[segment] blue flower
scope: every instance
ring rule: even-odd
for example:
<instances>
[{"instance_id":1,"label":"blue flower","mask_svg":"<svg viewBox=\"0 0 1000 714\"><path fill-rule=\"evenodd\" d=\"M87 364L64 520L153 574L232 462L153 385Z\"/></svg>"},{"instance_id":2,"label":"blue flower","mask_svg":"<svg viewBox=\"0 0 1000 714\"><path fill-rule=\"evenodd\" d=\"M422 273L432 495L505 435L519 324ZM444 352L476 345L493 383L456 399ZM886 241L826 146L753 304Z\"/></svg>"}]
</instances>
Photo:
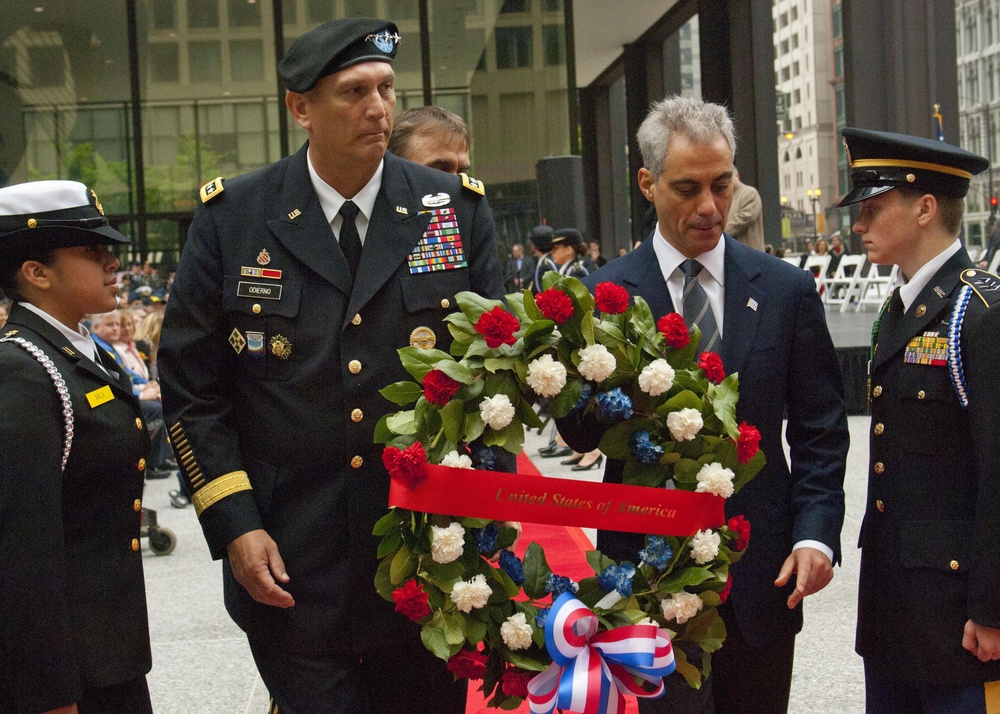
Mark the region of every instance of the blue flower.
<instances>
[{"instance_id":1,"label":"blue flower","mask_svg":"<svg viewBox=\"0 0 1000 714\"><path fill-rule=\"evenodd\" d=\"M475 448L474 446L472 457L474 466L479 469L485 470L496 471L499 464L498 455L495 449L491 447L485 447Z\"/></svg>"},{"instance_id":2,"label":"blue flower","mask_svg":"<svg viewBox=\"0 0 1000 714\"><path fill-rule=\"evenodd\" d=\"M574 594L579 590L579 585L568 577L551 574L547 580L545 587L545 591L552 594L554 600L566 591Z\"/></svg>"},{"instance_id":3,"label":"blue flower","mask_svg":"<svg viewBox=\"0 0 1000 714\"><path fill-rule=\"evenodd\" d=\"M547 621L547 617L551 608L541 608L535 618L535 623L540 629L544 629Z\"/></svg>"},{"instance_id":4,"label":"blue flower","mask_svg":"<svg viewBox=\"0 0 1000 714\"><path fill-rule=\"evenodd\" d=\"M575 406L571 410L571 414L575 413L582 409L590 398L593 392L593 388L591 382L584 382L582 388L581 394Z\"/></svg>"},{"instance_id":5,"label":"blue flower","mask_svg":"<svg viewBox=\"0 0 1000 714\"><path fill-rule=\"evenodd\" d=\"M648 431L637 431L631 437L630 442L635 458L639 463L646 464L655 464L664 453L663 448L659 445L651 441Z\"/></svg>"},{"instance_id":6,"label":"blue flower","mask_svg":"<svg viewBox=\"0 0 1000 714\"><path fill-rule=\"evenodd\" d=\"M490 523L485 528L474 531L478 551L486 556L497 552L497 541L499 533L499 529L496 523Z\"/></svg>"},{"instance_id":7,"label":"blue flower","mask_svg":"<svg viewBox=\"0 0 1000 714\"><path fill-rule=\"evenodd\" d=\"M664 537L660 536L648 536L647 546L638 553L640 560L658 569L664 569L673 557L673 550Z\"/></svg>"},{"instance_id":8,"label":"blue flower","mask_svg":"<svg viewBox=\"0 0 1000 714\"><path fill-rule=\"evenodd\" d=\"M607 567L598 577L598 582L600 586L605 593L609 593L613 590L617 590L623 597L630 597L632 594L632 579L636 573L636 569L631 563L625 562L620 566L612 564Z\"/></svg>"},{"instance_id":9,"label":"blue flower","mask_svg":"<svg viewBox=\"0 0 1000 714\"><path fill-rule=\"evenodd\" d=\"M619 388L614 389L606 392L599 393L597 397L600 412L600 416L608 420L617 419L627 420L632 416L633 412L631 399Z\"/></svg>"},{"instance_id":10,"label":"blue flower","mask_svg":"<svg viewBox=\"0 0 1000 714\"><path fill-rule=\"evenodd\" d=\"M512 551L506 549L500 552L499 561L500 566L510 577L515 584L520 585L525 581L525 575L522 562Z\"/></svg>"}]
</instances>

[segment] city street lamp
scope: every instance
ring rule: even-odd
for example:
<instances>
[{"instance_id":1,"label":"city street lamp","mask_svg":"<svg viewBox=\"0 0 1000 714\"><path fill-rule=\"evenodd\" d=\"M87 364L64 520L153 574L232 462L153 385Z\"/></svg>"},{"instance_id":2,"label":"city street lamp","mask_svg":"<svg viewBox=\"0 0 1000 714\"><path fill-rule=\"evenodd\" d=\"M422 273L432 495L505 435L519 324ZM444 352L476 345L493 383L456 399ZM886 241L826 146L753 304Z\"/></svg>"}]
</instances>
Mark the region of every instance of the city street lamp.
<instances>
[{"instance_id":1,"label":"city street lamp","mask_svg":"<svg viewBox=\"0 0 1000 714\"><path fill-rule=\"evenodd\" d=\"M821 189L817 188L813 189L807 189L807 195L812 205L814 220L814 235L813 239L815 244L819 237L818 230L818 226L817 205L821 196Z\"/></svg>"}]
</instances>

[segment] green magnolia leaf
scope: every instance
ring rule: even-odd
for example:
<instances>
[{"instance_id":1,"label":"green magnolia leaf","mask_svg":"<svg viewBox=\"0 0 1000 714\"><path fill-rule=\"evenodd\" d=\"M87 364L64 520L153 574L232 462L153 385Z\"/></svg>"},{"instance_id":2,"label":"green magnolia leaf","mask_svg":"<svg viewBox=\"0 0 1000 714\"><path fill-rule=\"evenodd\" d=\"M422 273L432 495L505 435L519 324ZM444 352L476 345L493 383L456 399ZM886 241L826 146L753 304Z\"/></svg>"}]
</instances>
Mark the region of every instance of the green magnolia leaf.
<instances>
[{"instance_id":1,"label":"green magnolia leaf","mask_svg":"<svg viewBox=\"0 0 1000 714\"><path fill-rule=\"evenodd\" d=\"M444 564L438 563L429 558L424 558L421 562L421 576L427 580L431 581L444 592L450 593L454 584L463 578L464 568L460 561L455 561Z\"/></svg>"},{"instance_id":2,"label":"green magnolia leaf","mask_svg":"<svg viewBox=\"0 0 1000 714\"><path fill-rule=\"evenodd\" d=\"M465 438L464 440L467 444L480 438L485 429L485 424L482 419L480 412L478 409L465 415Z\"/></svg>"},{"instance_id":3,"label":"green magnolia leaf","mask_svg":"<svg viewBox=\"0 0 1000 714\"><path fill-rule=\"evenodd\" d=\"M526 289L520 292L509 294L505 296L507 307L511 310L521 323L530 322L535 318L531 318L528 313L526 307L530 299L533 305L533 299L529 290Z\"/></svg>"},{"instance_id":4,"label":"green magnolia leaf","mask_svg":"<svg viewBox=\"0 0 1000 714\"><path fill-rule=\"evenodd\" d=\"M734 482L734 491L737 492L752 478L762 469L766 462L766 458L763 450L759 450L748 463L742 464L737 461L734 470L735 475Z\"/></svg>"},{"instance_id":5,"label":"green magnolia leaf","mask_svg":"<svg viewBox=\"0 0 1000 714\"><path fill-rule=\"evenodd\" d=\"M550 345L556 337L554 334L555 328L555 324L552 320L541 319L532 322L525 332L523 336L525 351L532 355L537 349Z\"/></svg>"},{"instance_id":6,"label":"green magnolia leaf","mask_svg":"<svg viewBox=\"0 0 1000 714\"><path fill-rule=\"evenodd\" d=\"M401 509L393 508L378 520L373 528L373 535L378 536L383 536L399 532L399 527L405 517L405 511Z\"/></svg>"},{"instance_id":7,"label":"green magnolia leaf","mask_svg":"<svg viewBox=\"0 0 1000 714\"><path fill-rule=\"evenodd\" d=\"M584 344L593 345L595 342L595 328L593 314L593 306L584 312L580 322L580 330Z\"/></svg>"},{"instance_id":8,"label":"green magnolia leaf","mask_svg":"<svg viewBox=\"0 0 1000 714\"><path fill-rule=\"evenodd\" d=\"M701 397L693 391L689 390L685 390L669 398L658 410L661 415L665 415L671 412L689 408L701 411L703 407L703 402Z\"/></svg>"},{"instance_id":9,"label":"green magnolia leaf","mask_svg":"<svg viewBox=\"0 0 1000 714\"><path fill-rule=\"evenodd\" d=\"M489 357L485 359L484 365L487 371L494 373L506 370L514 370L517 361L516 357L506 356L504 357Z\"/></svg>"},{"instance_id":10,"label":"green magnolia leaf","mask_svg":"<svg viewBox=\"0 0 1000 714\"><path fill-rule=\"evenodd\" d=\"M423 392L421 385L413 382L397 382L380 390L379 393L388 400L400 406L404 406L413 402L421 396Z\"/></svg>"},{"instance_id":11,"label":"green magnolia leaf","mask_svg":"<svg viewBox=\"0 0 1000 714\"><path fill-rule=\"evenodd\" d=\"M533 648L527 650L509 651L507 658L516 666L527 671L541 672L545 670L552 660Z\"/></svg>"},{"instance_id":12,"label":"green magnolia leaf","mask_svg":"<svg viewBox=\"0 0 1000 714\"><path fill-rule=\"evenodd\" d=\"M563 278L557 271L546 271L542 277L542 290L548 290L557 285Z\"/></svg>"},{"instance_id":13,"label":"green magnolia leaf","mask_svg":"<svg viewBox=\"0 0 1000 714\"><path fill-rule=\"evenodd\" d=\"M435 614L431 622L422 626L421 631L421 639L425 647L437 657L446 661L454 654L449 645L445 633L445 627L440 609Z\"/></svg>"},{"instance_id":14,"label":"green magnolia leaf","mask_svg":"<svg viewBox=\"0 0 1000 714\"><path fill-rule=\"evenodd\" d=\"M497 307L503 307L503 303L498 300L490 300L470 291L464 291L456 294L456 299L462 312L468 319L471 325L475 325L483 314Z\"/></svg>"},{"instance_id":15,"label":"green magnolia leaf","mask_svg":"<svg viewBox=\"0 0 1000 714\"><path fill-rule=\"evenodd\" d=\"M604 344L610 351L615 352L624 349L626 345L625 334L619 326L611 321L610 317L605 317L601 320L595 320L593 326L593 337L594 341Z\"/></svg>"},{"instance_id":16,"label":"green magnolia leaf","mask_svg":"<svg viewBox=\"0 0 1000 714\"><path fill-rule=\"evenodd\" d=\"M392 560L390 570L390 580L393 585L399 586L411 576L415 561L407 547L404 544L396 553Z\"/></svg>"},{"instance_id":17,"label":"green magnolia leaf","mask_svg":"<svg viewBox=\"0 0 1000 714\"><path fill-rule=\"evenodd\" d=\"M389 602L393 602L392 593L396 588L392 583L390 577L390 571L392 559L387 557L381 561L377 570L374 583L377 591L382 598Z\"/></svg>"},{"instance_id":18,"label":"green magnolia leaf","mask_svg":"<svg viewBox=\"0 0 1000 714\"><path fill-rule=\"evenodd\" d=\"M487 624L483 621L477 618L467 618L465 624L465 628L466 639L469 644L473 646L477 643L483 641L487 633Z\"/></svg>"},{"instance_id":19,"label":"green magnolia leaf","mask_svg":"<svg viewBox=\"0 0 1000 714\"><path fill-rule=\"evenodd\" d=\"M576 379L569 379L561 391L554 397L550 400L550 412L554 418L561 418L568 415L576 405L578 403L583 390L583 381Z\"/></svg>"},{"instance_id":20,"label":"green magnolia leaf","mask_svg":"<svg viewBox=\"0 0 1000 714\"><path fill-rule=\"evenodd\" d=\"M688 662L687 658L683 651L679 648L675 647L673 651L675 658L675 662L676 672L683 676L689 686L695 689L700 689L702 682L702 678L698 668Z\"/></svg>"},{"instance_id":21,"label":"green magnolia leaf","mask_svg":"<svg viewBox=\"0 0 1000 714\"><path fill-rule=\"evenodd\" d=\"M544 423L539 416L530 403L521 397L515 401L516 409L516 419L522 423L525 429L530 429L534 428L539 429L543 428Z\"/></svg>"},{"instance_id":22,"label":"green magnolia leaf","mask_svg":"<svg viewBox=\"0 0 1000 714\"><path fill-rule=\"evenodd\" d=\"M731 376L715 387L712 405L714 414L723 423L726 434L733 438L738 438L738 426L735 419L736 407L739 397L736 385L729 382L735 379Z\"/></svg>"},{"instance_id":23,"label":"green magnolia leaf","mask_svg":"<svg viewBox=\"0 0 1000 714\"><path fill-rule=\"evenodd\" d=\"M447 376L463 385L471 384L474 379L473 373L464 365L451 359L447 360L443 360L435 364L435 368L445 373Z\"/></svg>"},{"instance_id":24,"label":"green magnolia leaf","mask_svg":"<svg viewBox=\"0 0 1000 714\"><path fill-rule=\"evenodd\" d=\"M397 531L386 535L378 546L377 557L380 559L384 558L393 553L402 545L403 541L402 535Z\"/></svg>"},{"instance_id":25,"label":"green magnolia leaf","mask_svg":"<svg viewBox=\"0 0 1000 714\"><path fill-rule=\"evenodd\" d=\"M455 339L462 338L462 341L469 342L480 336L475 330L473 324L465 314L461 312L451 312L443 319L448 325L449 330Z\"/></svg>"},{"instance_id":26,"label":"green magnolia leaf","mask_svg":"<svg viewBox=\"0 0 1000 714\"><path fill-rule=\"evenodd\" d=\"M669 576L664 578L659 585L659 591L662 593L670 593L679 592L685 588L697 586L715 577L711 570L705 567L689 567L673 573Z\"/></svg>"},{"instance_id":27,"label":"green magnolia leaf","mask_svg":"<svg viewBox=\"0 0 1000 714\"><path fill-rule=\"evenodd\" d=\"M442 612L443 625L445 640L450 646L460 645L466 640L466 632L465 619L459 612Z\"/></svg>"},{"instance_id":28,"label":"green magnolia leaf","mask_svg":"<svg viewBox=\"0 0 1000 714\"><path fill-rule=\"evenodd\" d=\"M623 474L623 484L659 488L664 487L672 474L670 468L657 464L642 464L629 460L624 463Z\"/></svg>"},{"instance_id":29,"label":"green magnolia leaf","mask_svg":"<svg viewBox=\"0 0 1000 714\"><path fill-rule=\"evenodd\" d=\"M587 551L585 555L586 559L592 570L596 575L600 575L608 566L617 564L616 562L600 552L595 550L596 551Z\"/></svg>"},{"instance_id":30,"label":"green magnolia leaf","mask_svg":"<svg viewBox=\"0 0 1000 714\"><path fill-rule=\"evenodd\" d=\"M392 415L388 415L385 421L386 428L393 434L410 435L417 433L414 417L415 415L414 410L399 412ZM385 443L385 440L377 439L375 440Z\"/></svg>"},{"instance_id":31,"label":"green magnolia leaf","mask_svg":"<svg viewBox=\"0 0 1000 714\"><path fill-rule=\"evenodd\" d=\"M546 561L543 549L536 543L532 542L527 547L523 561L525 581L522 585L523 590L530 598L539 599L546 595L545 588L546 583L552 572Z\"/></svg>"},{"instance_id":32,"label":"green magnolia leaf","mask_svg":"<svg viewBox=\"0 0 1000 714\"><path fill-rule=\"evenodd\" d=\"M637 295L633 297L633 307L630 321L633 332L637 335L655 335L657 331L656 325L656 321L648 304L642 296Z\"/></svg>"},{"instance_id":33,"label":"green magnolia leaf","mask_svg":"<svg viewBox=\"0 0 1000 714\"><path fill-rule=\"evenodd\" d=\"M439 361L453 361L450 355L440 350L432 349L424 349L413 347L406 347L398 350L403 367L416 381L421 383L427 372L431 371Z\"/></svg>"},{"instance_id":34,"label":"green magnolia leaf","mask_svg":"<svg viewBox=\"0 0 1000 714\"><path fill-rule=\"evenodd\" d=\"M652 420L639 417L634 418L613 425L604 432L600 444L600 450L610 458L621 460L631 460L632 456L631 438L637 431L647 431L651 433L655 431L655 425Z\"/></svg>"},{"instance_id":35,"label":"green magnolia leaf","mask_svg":"<svg viewBox=\"0 0 1000 714\"><path fill-rule=\"evenodd\" d=\"M464 411L464 402L457 399L452 399L445 407L440 410L440 416L446 439L451 443L456 444L463 440L462 428L465 418Z\"/></svg>"}]
</instances>

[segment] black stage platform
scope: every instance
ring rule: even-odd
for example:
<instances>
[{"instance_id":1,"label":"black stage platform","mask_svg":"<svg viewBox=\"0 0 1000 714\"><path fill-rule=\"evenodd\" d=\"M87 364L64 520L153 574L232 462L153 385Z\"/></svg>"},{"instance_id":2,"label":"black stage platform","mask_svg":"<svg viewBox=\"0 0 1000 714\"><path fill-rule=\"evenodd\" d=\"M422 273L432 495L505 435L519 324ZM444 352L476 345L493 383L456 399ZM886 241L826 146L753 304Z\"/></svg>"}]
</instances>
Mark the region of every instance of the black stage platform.
<instances>
[{"instance_id":1,"label":"black stage platform","mask_svg":"<svg viewBox=\"0 0 1000 714\"><path fill-rule=\"evenodd\" d=\"M872 326L877 315L874 305L869 312L854 312L853 308L848 312L841 312L838 305L827 310L826 314L827 322L838 356L845 384L848 413L852 415L862 415L867 413L867 366L869 355Z\"/></svg>"}]
</instances>

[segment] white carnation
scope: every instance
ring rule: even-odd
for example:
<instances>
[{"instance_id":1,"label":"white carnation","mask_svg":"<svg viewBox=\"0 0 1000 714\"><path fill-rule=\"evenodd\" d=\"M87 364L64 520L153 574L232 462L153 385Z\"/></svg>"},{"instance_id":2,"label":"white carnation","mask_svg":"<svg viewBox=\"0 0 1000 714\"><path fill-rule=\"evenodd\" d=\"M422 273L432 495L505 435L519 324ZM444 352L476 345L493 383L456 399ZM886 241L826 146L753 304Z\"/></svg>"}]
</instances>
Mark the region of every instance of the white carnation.
<instances>
[{"instance_id":1,"label":"white carnation","mask_svg":"<svg viewBox=\"0 0 1000 714\"><path fill-rule=\"evenodd\" d=\"M691 544L691 552L695 562L702 565L710 562L714 560L718 554L721 540L718 534L709 529L699 531L692 537Z\"/></svg>"},{"instance_id":2,"label":"white carnation","mask_svg":"<svg viewBox=\"0 0 1000 714\"><path fill-rule=\"evenodd\" d=\"M532 628L526 621L524 613L518 612L507 619L500 627L500 632L504 642L509 649L514 650L527 649L532 643Z\"/></svg>"},{"instance_id":3,"label":"white carnation","mask_svg":"<svg viewBox=\"0 0 1000 714\"><path fill-rule=\"evenodd\" d=\"M638 383L642 391L653 396L657 396L667 391L672 387L675 376L675 371L665 359L660 358L652 362L643 369L638 378Z\"/></svg>"},{"instance_id":4,"label":"white carnation","mask_svg":"<svg viewBox=\"0 0 1000 714\"><path fill-rule=\"evenodd\" d=\"M465 530L462 525L457 522L453 522L446 528L431 526L432 532L431 552L433 561L442 564L451 563L462 555L464 547L464 540Z\"/></svg>"},{"instance_id":5,"label":"white carnation","mask_svg":"<svg viewBox=\"0 0 1000 714\"><path fill-rule=\"evenodd\" d=\"M554 360L550 354L545 354L529 363L526 381L536 394L543 397L552 397L557 395L566 384L567 374L565 366Z\"/></svg>"},{"instance_id":6,"label":"white carnation","mask_svg":"<svg viewBox=\"0 0 1000 714\"><path fill-rule=\"evenodd\" d=\"M676 593L672 593L669 598L661 599L661 608L665 618L668 620L674 620L679 624L683 624L696 615L704 605L699 595L683 591Z\"/></svg>"},{"instance_id":7,"label":"white carnation","mask_svg":"<svg viewBox=\"0 0 1000 714\"><path fill-rule=\"evenodd\" d=\"M705 492L725 498L732 496L734 492L733 482L735 475L733 471L717 462L713 462L703 466L697 475L698 484L696 490L698 492Z\"/></svg>"},{"instance_id":8,"label":"white carnation","mask_svg":"<svg viewBox=\"0 0 1000 714\"><path fill-rule=\"evenodd\" d=\"M493 592L487 583L484 575L480 574L475 576L469 581L462 581L454 584L450 598L463 613L470 613L472 609L484 608Z\"/></svg>"},{"instance_id":9,"label":"white carnation","mask_svg":"<svg viewBox=\"0 0 1000 714\"><path fill-rule=\"evenodd\" d=\"M585 379L599 383L603 381L614 372L616 365L615 358L604 345L598 343L579 350L580 362L578 368L579 372Z\"/></svg>"},{"instance_id":10,"label":"white carnation","mask_svg":"<svg viewBox=\"0 0 1000 714\"><path fill-rule=\"evenodd\" d=\"M647 616L635 624L640 625L657 625L657 623L649 617Z\"/></svg>"},{"instance_id":11,"label":"white carnation","mask_svg":"<svg viewBox=\"0 0 1000 714\"><path fill-rule=\"evenodd\" d=\"M503 394L499 394L483 400L480 405L480 413L484 422L494 430L501 430L511 423L515 415L515 409L509 397Z\"/></svg>"},{"instance_id":12,"label":"white carnation","mask_svg":"<svg viewBox=\"0 0 1000 714\"><path fill-rule=\"evenodd\" d=\"M470 457L466 454L460 454L455 450L454 450L447 453L443 458L440 465L457 468L471 469L473 465Z\"/></svg>"},{"instance_id":13,"label":"white carnation","mask_svg":"<svg viewBox=\"0 0 1000 714\"><path fill-rule=\"evenodd\" d=\"M702 428L704 424L700 411L694 409L686 408L675 412L671 412L667 417L667 424L672 436L675 441L685 441L692 440Z\"/></svg>"}]
</instances>

